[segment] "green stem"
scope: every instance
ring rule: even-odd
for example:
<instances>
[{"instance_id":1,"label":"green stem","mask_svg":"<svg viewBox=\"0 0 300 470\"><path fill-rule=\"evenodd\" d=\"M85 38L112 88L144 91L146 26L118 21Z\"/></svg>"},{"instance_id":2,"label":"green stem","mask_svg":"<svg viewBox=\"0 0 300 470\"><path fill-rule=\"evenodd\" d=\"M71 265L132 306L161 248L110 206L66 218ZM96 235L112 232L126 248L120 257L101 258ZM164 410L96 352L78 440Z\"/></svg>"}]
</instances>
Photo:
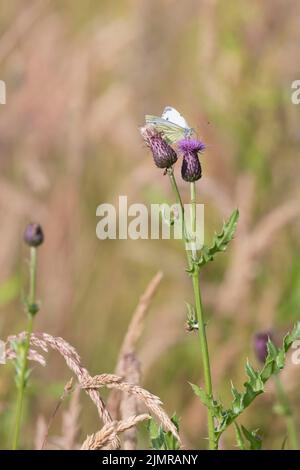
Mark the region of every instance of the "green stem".
<instances>
[{"instance_id":1,"label":"green stem","mask_svg":"<svg viewBox=\"0 0 300 470\"><path fill-rule=\"evenodd\" d=\"M179 190L177 184L174 173L174 172L172 167L167 170L173 191L175 195L177 204L179 205L180 210L180 214L182 225L182 234L184 243L188 241L188 236L186 231L185 222L184 207ZM189 269L190 268L192 267L190 258L188 258Z\"/></svg>"},{"instance_id":2,"label":"green stem","mask_svg":"<svg viewBox=\"0 0 300 470\"><path fill-rule=\"evenodd\" d=\"M299 445L296 426L292 410L287 396L281 381L279 375L275 375L274 378L278 402L281 409L281 414L285 417L286 425L290 443L292 449L295 450L299 449Z\"/></svg>"},{"instance_id":3,"label":"green stem","mask_svg":"<svg viewBox=\"0 0 300 470\"><path fill-rule=\"evenodd\" d=\"M210 364L208 346L206 332L206 326L204 320L203 310L199 282L199 272L198 269L194 275L192 276L196 310L198 323L198 331L199 335L202 358L204 373L205 390L207 395L212 397L213 395ZM214 420L211 409L208 409L208 423L209 445L210 450L217 449L217 443L215 437L215 433Z\"/></svg>"},{"instance_id":4,"label":"green stem","mask_svg":"<svg viewBox=\"0 0 300 470\"><path fill-rule=\"evenodd\" d=\"M200 290L199 279L199 269L193 269L192 278L196 312L198 324L198 331L200 342L202 361L204 373L205 391L209 396L213 396L210 365L207 338ZM185 223L184 208L180 194L172 168L168 169L168 173L172 187L176 197L176 200L180 207L183 228L184 242L185 244L190 241L188 238ZM208 408L208 427L209 449L213 450L217 448L217 440L215 434L214 419L211 410ZM191 224L194 236L196 232L196 196L195 183L191 183L192 224ZM186 250L189 270L193 268L193 256L190 250Z\"/></svg>"},{"instance_id":5,"label":"green stem","mask_svg":"<svg viewBox=\"0 0 300 470\"><path fill-rule=\"evenodd\" d=\"M35 247L31 247L30 252L30 283L27 307L28 321L26 333L26 337L24 347L22 350L21 363L20 379L18 383L18 391L15 423L13 435L13 440L12 449L16 450L18 447L23 408L25 388L26 388L26 380L28 361L28 354L30 347L30 339L33 328L33 319L36 312L36 303L35 299L36 293L36 279L37 257L37 252Z\"/></svg>"},{"instance_id":6,"label":"green stem","mask_svg":"<svg viewBox=\"0 0 300 470\"><path fill-rule=\"evenodd\" d=\"M196 187L195 182L190 183L191 199L191 221L192 241L196 243L196 228L197 230L196 221ZM197 253L193 250L193 257L196 258Z\"/></svg>"},{"instance_id":7,"label":"green stem","mask_svg":"<svg viewBox=\"0 0 300 470\"><path fill-rule=\"evenodd\" d=\"M191 195L192 213L192 230L194 234L196 231L196 187L195 182L192 182L190 185Z\"/></svg>"},{"instance_id":8,"label":"green stem","mask_svg":"<svg viewBox=\"0 0 300 470\"><path fill-rule=\"evenodd\" d=\"M30 279L29 296L28 300L29 304L29 309L28 313L33 313L30 309L31 306L35 305L36 301L36 281L37 261L37 248L31 246L30 251Z\"/></svg>"},{"instance_id":9,"label":"green stem","mask_svg":"<svg viewBox=\"0 0 300 470\"><path fill-rule=\"evenodd\" d=\"M195 268L192 275L196 311L198 323L198 331L202 355L202 360L204 372L205 390L208 396L213 396L211 373L209 354L206 332L206 327L200 289L200 276L199 269ZM196 189L195 182L191 182L191 195L192 215L191 228L192 226L193 241L195 241L196 233ZM209 449L217 449L217 443L215 437L215 433L214 418L210 409L208 409L208 423L209 445ZM193 256L197 256L197 252L193 252Z\"/></svg>"}]
</instances>

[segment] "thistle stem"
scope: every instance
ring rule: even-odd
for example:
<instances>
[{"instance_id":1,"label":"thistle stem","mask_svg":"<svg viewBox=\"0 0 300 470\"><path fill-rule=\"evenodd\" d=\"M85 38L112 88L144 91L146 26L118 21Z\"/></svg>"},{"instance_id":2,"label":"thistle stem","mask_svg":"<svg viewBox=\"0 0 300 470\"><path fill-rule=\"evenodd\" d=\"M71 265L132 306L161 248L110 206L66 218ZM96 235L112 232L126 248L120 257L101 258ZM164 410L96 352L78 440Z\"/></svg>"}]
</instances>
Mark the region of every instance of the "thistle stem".
<instances>
[{"instance_id":1,"label":"thistle stem","mask_svg":"<svg viewBox=\"0 0 300 470\"><path fill-rule=\"evenodd\" d=\"M274 380L275 384L278 403L281 408L281 410L286 422L286 426L288 434L289 440L292 450L299 450L299 445L297 433L296 425L291 407L288 398L281 381L278 374L274 376Z\"/></svg>"},{"instance_id":2,"label":"thistle stem","mask_svg":"<svg viewBox=\"0 0 300 470\"><path fill-rule=\"evenodd\" d=\"M18 385L18 391L15 422L14 428L12 450L17 450L18 446L23 408L25 388L26 388L26 378L28 366L28 354L30 347L30 340L33 328L33 319L36 312L36 303L35 299L36 293L36 279L37 257L37 251L35 247L30 247L30 280L29 293L27 305L27 313L28 319L25 342L22 350L20 378Z\"/></svg>"},{"instance_id":3,"label":"thistle stem","mask_svg":"<svg viewBox=\"0 0 300 470\"><path fill-rule=\"evenodd\" d=\"M204 374L205 390L208 395L212 397L212 385L210 364L208 347L201 295L199 281L199 269L193 269L193 256L190 250L186 249L189 270L192 269L192 279L198 328ZM182 221L184 240L183 240L185 244L190 241L188 238L185 223L184 208L180 194L174 174L173 168L168 169L168 173L173 190L176 197L176 200L180 207ZM213 450L217 449L217 441L215 435L214 419L211 410L208 409L208 427L209 449ZM196 233L196 192L195 183L191 183L191 196L192 212L191 210L192 220L191 224L194 237Z\"/></svg>"},{"instance_id":4,"label":"thistle stem","mask_svg":"<svg viewBox=\"0 0 300 470\"><path fill-rule=\"evenodd\" d=\"M183 241L186 242L188 238L186 231L185 222L184 210L184 206L181 197L175 177L173 168L172 167L167 170L173 191L175 195L176 201L179 206L181 214L180 213L181 218L182 228ZM191 260L188 256L188 260L189 268L191 267Z\"/></svg>"},{"instance_id":5,"label":"thistle stem","mask_svg":"<svg viewBox=\"0 0 300 470\"><path fill-rule=\"evenodd\" d=\"M208 346L206 332L206 326L204 320L202 301L201 297L199 281L199 273L198 271L192 276L195 302L195 306L197 315L198 325L198 331L202 356L202 361L204 372L205 391L208 396L212 397L213 394L212 389L212 385L210 364ZM208 409L208 423L209 445L209 450L217 450L217 445L215 437L214 419L212 413L210 409Z\"/></svg>"},{"instance_id":6,"label":"thistle stem","mask_svg":"<svg viewBox=\"0 0 300 470\"><path fill-rule=\"evenodd\" d=\"M213 396L211 373L209 354L206 332L206 326L205 322L200 287L200 277L199 269L194 269L192 276L193 286L195 301L195 305L198 323L198 331L202 356L202 360L204 372L205 390L208 396ZM217 449L217 445L215 435L214 419L211 410L208 409L208 423L209 445L209 449ZM191 192L192 218L191 225L194 239L196 236L196 189L195 182L191 182ZM196 252L192 254L195 256Z\"/></svg>"},{"instance_id":7,"label":"thistle stem","mask_svg":"<svg viewBox=\"0 0 300 470\"><path fill-rule=\"evenodd\" d=\"M196 230L196 187L195 182L193 182L190 184L191 196L191 217L192 225L191 223L192 232L195 236Z\"/></svg>"}]
</instances>

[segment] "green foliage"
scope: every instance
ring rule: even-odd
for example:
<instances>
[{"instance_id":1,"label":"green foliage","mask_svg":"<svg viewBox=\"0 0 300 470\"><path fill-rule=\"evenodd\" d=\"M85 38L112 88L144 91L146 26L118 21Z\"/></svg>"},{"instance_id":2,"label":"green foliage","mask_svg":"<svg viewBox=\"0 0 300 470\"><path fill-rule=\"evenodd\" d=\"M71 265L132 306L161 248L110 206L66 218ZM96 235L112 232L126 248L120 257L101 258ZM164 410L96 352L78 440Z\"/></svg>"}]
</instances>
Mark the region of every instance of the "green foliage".
<instances>
[{"instance_id":1,"label":"green foliage","mask_svg":"<svg viewBox=\"0 0 300 470\"><path fill-rule=\"evenodd\" d=\"M151 445L152 450L179 450L180 446L178 442L171 432L167 432L163 430L162 426L157 424L152 418L148 423L148 429ZM175 425L178 432L179 430L179 420L175 413L171 419Z\"/></svg>"},{"instance_id":2,"label":"green foliage","mask_svg":"<svg viewBox=\"0 0 300 470\"><path fill-rule=\"evenodd\" d=\"M261 450L262 446L262 440L260 436L258 435L257 430L253 431L249 431L245 426L241 425L241 428L236 421L234 424L236 434L236 438L238 447L242 450ZM247 443L244 443L246 439Z\"/></svg>"},{"instance_id":3,"label":"green foliage","mask_svg":"<svg viewBox=\"0 0 300 470\"><path fill-rule=\"evenodd\" d=\"M210 396L201 388L196 385L191 384L194 392L200 399L205 406L210 409L217 423L215 428L216 438L219 439L221 435L235 420L254 400L257 396L264 392L264 385L272 375L278 374L285 364L286 354L294 341L300 338L300 322L298 322L292 331L285 336L282 347L278 349L269 339L268 346L268 354L264 365L261 371L255 371L247 360L245 369L248 380L244 383L244 389L241 393L231 383L231 390L233 398L230 408L225 409L222 403ZM244 435L249 442L250 436L242 429ZM250 433L254 441L256 434Z\"/></svg>"},{"instance_id":4,"label":"green foliage","mask_svg":"<svg viewBox=\"0 0 300 470\"><path fill-rule=\"evenodd\" d=\"M242 450L246 450L246 448L242 432L239 426L235 421L234 423L235 432L236 436L237 446Z\"/></svg>"},{"instance_id":5,"label":"green foliage","mask_svg":"<svg viewBox=\"0 0 300 470\"><path fill-rule=\"evenodd\" d=\"M222 229L220 233L215 233L212 243L211 247L204 246L200 257L197 262L197 266L201 267L210 261L214 261L214 256L219 252L224 252L230 242L233 238L235 233L239 216L239 212L237 208L233 212L227 221L223 225Z\"/></svg>"},{"instance_id":6,"label":"green foliage","mask_svg":"<svg viewBox=\"0 0 300 470\"><path fill-rule=\"evenodd\" d=\"M245 438L248 442L249 446L249 450L261 450L262 445L262 441L260 437L257 433L257 431L251 431L247 430L243 425L241 427L243 434Z\"/></svg>"},{"instance_id":7,"label":"green foliage","mask_svg":"<svg viewBox=\"0 0 300 470\"><path fill-rule=\"evenodd\" d=\"M15 381L17 389L21 389L22 387L25 389L28 383L29 378L31 370L29 369L26 370L24 376L24 382L23 384L22 377L22 370L25 358L26 350L26 341L25 339L21 341L11 341L11 345L16 354L16 357L13 362L15 370Z\"/></svg>"}]
</instances>

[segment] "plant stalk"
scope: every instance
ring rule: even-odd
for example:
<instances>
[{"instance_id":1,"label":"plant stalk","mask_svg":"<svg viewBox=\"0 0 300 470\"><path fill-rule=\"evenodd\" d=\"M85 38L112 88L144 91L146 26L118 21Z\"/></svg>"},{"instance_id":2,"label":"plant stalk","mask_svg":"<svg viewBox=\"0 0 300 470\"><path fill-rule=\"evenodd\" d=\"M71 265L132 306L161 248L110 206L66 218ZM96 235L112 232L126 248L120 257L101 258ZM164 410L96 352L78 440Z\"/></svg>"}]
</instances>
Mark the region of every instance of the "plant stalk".
<instances>
[{"instance_id":1,"label":"plant stalk","mask_svg":"<svg viewBox=\"0 0 300 470\"><path fill-rule=\"evenodd\" d=\"M28 366L28 354L30 347L30 340L33 328L33 319L35 314L36 302L35 298L36 296L36 280L37 258L37 251L35 247L30 247L30 277L29 294L27 302L27 313L28 319L25 342L22 350L20 380L18 384L18 392L17 401L15 422L13 436L12 450L17 450L19 441L20 430L22 418L23 407L26 384L26 378Z\"/></svg>"},{"instance_id":2,"label":"plant stalk","mask_svg":"<svg viewBox=\"0 0 300 470\"><path fill-rule=\"evenodd\" d=\"M196 187L195 182L190 183L191 205L191 225L192 239L192 243L196 243L196 232L197 228L196 215ZM196 245L194 246L192 250L192 255L195 260L197 257Z\"/></svg>"},{"instance_id":3,"label":"plant stalk","mask_svg":"<svg viewBox=\"0 0 300 470\"><path fill-rule=\"evenodd\" d=\"M200 288L199 279L199 268L193 269L194 265L193 261L194 261L196 253L186 249L189 270L192 270L192 279L198 327L198 332L199 336L204 374L205 390L209 396L213 396L210 364L208 346L206 332ZM185 244L190 242L186 229L184 213L184 208L180 194L174 174L173 168L168 169L168 173L173 190L176 197L176 200L180 207L183 230L183 240ZM208 409L208 428L209 450L217 450L217 441L215 435L214 419L211 410ZM192 235L196 236L196 192L195 183L191 183L191 221Z\"/></svg>"}]
</instances>

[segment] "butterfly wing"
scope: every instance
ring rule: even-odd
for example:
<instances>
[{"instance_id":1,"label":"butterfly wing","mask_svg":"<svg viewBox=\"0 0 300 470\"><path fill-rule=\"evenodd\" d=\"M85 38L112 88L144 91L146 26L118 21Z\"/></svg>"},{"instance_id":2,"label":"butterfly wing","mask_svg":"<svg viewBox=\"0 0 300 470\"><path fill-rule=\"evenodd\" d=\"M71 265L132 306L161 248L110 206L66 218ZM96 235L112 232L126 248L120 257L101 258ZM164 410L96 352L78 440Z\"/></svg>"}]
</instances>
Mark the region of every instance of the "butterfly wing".
<instances>
[{"instance_id":1,"label":"butterfly wing","mask_svg":"<svg viewBox=\"0 0 300 470\"><path fill-rule=\"evenodd\" d=\"M189 129L190 128L185 119L176 109L169 106L166 106L164 110L162 116L162 118L183 128Z\"/></svg>"},{"instance_id":2,"label":"butterfly wing","mask_svg":"<svg viewBox=\"0 0 300 470\"><path fill-rule=\"evenodd\" d=\"M185 137L186 137L186 133L187 131L185 128L178 126L175 124L167 122L167 124L163 124L161 127L161 131L168 142L170 144L174 144Z\"/></svg>"},{"instance_id":3,"label":"butterfly wing","mask_svg":"<svg viewBox=\"0 0 300 470\"><path fill-rule=\"evenodd\" d=\"M183 127L162 117L154 116L150 115L146 115L145 118L147 124L153 125L158 132L161 132L168 142L170 144L174 144L179 140L191 134L192 130L189 128Z\"/></svg>"}]
</instances>

